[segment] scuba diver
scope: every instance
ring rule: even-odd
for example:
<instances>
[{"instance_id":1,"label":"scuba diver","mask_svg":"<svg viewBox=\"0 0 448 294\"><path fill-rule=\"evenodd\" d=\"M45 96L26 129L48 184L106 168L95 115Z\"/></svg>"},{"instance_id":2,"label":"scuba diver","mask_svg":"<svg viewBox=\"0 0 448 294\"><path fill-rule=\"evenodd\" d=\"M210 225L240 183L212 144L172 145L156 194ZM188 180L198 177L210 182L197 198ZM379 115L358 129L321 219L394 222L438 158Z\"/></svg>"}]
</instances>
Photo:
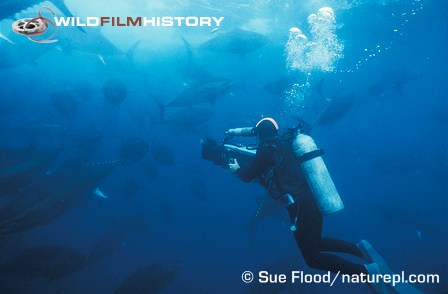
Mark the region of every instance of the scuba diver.
<instances>
[{"instance_id":1,"label":"scuba diver","mask_svg":"<svg viewBox=\"0 0 448 294\"><path fill-rule=\"evenodd\" d=\"M275 120L271 118L264 118L258 122L253 130L258 140L258 147L253 161L247 168L240 168L237 159L229 163L229 168L242 180L246 182L257 180L267 189L270 196L285 204L291 220L295 239L306 263L310 267L335 273L354 274L368 273L366 266L351 262L336 255L322 252L342 252L363 258L363 254L356 244L332 238L322 238L323 217L301 170L299 162L294 152L292 142L293 136L286 135L286 138L277 138L279 127ZM313 156L321 156L316 154Z\"/></svg>"},{"instance_id":2,"label":"scuba diver","mask_svg":"<svg viewBox=\"0 0 448 294\"><path fill-rule=\"evenodd\" d=\"M284 135L278 136L279 126L273 118L263 118L253 127L230 129L226 132L227 138L220 143L212 140L202 140L202 158L221 166L227 167L242 180L246 182L257 181L266 188L270 196L279 201L286 207L292 223L290 228L294 235L297 244L307 265L313 268L331 272L352 275L360 275L361 279L365 279L367 274L372 275L395 274L389 267L386 262L365 239L356 244L334 238L322 237L323 216L342 210L344 206L322 158L323 151L317 148L312 138L304 133L303 127L299 126L288 130ZM420 290L405 282L393 285L387 284L395 293L420 294ZM244 146L229 142L234 136L257 137L257 147ZM381 279L373 281L366 279L377 293L389 293L386 287L386 283ZM346 253L363 259L365 263L354 263L330 252Z\"/></svg>"}]
</instances>

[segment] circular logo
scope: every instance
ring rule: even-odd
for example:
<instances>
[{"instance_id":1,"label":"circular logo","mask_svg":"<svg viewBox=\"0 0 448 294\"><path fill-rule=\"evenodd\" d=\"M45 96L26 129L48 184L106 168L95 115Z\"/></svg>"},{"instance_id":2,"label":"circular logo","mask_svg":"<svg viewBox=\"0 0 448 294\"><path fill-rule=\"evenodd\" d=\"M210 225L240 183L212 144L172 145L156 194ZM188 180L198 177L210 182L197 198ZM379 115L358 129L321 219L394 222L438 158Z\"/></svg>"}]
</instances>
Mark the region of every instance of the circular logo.
<instances>
[{"instance_id":1,"label":"circular logo","mask_svg":"<svg viewBox=\"0 0 448 294\"><path fill-rule=\"evenodd\" d=\"M12 25L13 31L19 34L24 35L31 41L39 43L53 43L58 41L56 40L50 40L55 36L57 32L58 28L49 18L43 17L41 13L41 9L45 9L49 11L55 17L55 13L48 7L44 6L38 10L37 14L38 16L34 18L26 18L15 21ZM40 36L44 34L48 31L49 23L54 29L53 33L46 39L36 39L35 36Z\"/></svg>"},{"instance_id":2,"label":"circular logo","mask_svg":"<svg viewBox=\"0 0 448 294\"><path fill-rule=\"evenodd\" d=\"M242 281L245 283L250 283L252 282L254 277L252 272L250 271L244 271L242 274Z\"/></svg>"}]
</instances>

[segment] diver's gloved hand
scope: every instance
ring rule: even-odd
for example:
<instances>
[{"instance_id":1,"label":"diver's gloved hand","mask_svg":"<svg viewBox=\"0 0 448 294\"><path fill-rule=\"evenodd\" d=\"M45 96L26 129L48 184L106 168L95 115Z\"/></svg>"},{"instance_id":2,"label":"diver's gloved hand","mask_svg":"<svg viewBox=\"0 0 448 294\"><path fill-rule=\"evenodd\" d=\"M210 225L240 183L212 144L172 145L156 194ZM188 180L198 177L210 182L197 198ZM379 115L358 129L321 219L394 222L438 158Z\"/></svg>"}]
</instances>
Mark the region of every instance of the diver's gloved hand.
<instances>
[{"instance_id":1,"label":"diver's gloved hand","mask_svg":"<svg viewBox=\"0 0 448 294\"><path fill-rule=\"evenodd\" d=\"M234 160L230 160L228 166L229 164L229 168L231 172L236 173L237 170L241 168L240 167L236 159L232 159Z\"/></svg>"}]
</instances>

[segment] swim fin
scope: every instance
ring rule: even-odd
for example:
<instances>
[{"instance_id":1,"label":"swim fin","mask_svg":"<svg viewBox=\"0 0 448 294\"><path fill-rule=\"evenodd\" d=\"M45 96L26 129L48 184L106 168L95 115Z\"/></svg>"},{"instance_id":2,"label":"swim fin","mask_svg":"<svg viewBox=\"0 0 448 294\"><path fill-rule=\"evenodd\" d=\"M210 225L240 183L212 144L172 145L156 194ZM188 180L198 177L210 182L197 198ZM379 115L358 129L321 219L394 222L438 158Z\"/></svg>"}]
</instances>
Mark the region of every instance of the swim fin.
<instances>
[{"instance_id":1,"label":"swim fin","mask_svg":"<svg viewBox=\"0 0 448 294\"><path fill-rule=\"evenodd\" d=\"M368 241L362 239L357 245L360 250L362 254L363 258L370 262L377 264L381 274L388 274L392 276L396 274L395 272L391 270L387 263L371 245ZM423 293L406 281L392 285L391 283L387 283L387 286L391 288L395 292L399 294L421 294ZM367 271L368 269L366 265Z\"/></svg>"},{"instance_id":2,"label":"swim fin","mask_svg":"<svg viewBox=\"0 0 448 294\"><path fill-rule=\"evenodd\" d=\"M378 282L380 283L373 283L369 284L373 289L376 293L381 294L388 294L388 292L386 284L382 281ZM377 263L369 263L371 264L366 264L364 265L369 275L376 275L381 274L381 272Z\"/></svg>"}]
</instances>

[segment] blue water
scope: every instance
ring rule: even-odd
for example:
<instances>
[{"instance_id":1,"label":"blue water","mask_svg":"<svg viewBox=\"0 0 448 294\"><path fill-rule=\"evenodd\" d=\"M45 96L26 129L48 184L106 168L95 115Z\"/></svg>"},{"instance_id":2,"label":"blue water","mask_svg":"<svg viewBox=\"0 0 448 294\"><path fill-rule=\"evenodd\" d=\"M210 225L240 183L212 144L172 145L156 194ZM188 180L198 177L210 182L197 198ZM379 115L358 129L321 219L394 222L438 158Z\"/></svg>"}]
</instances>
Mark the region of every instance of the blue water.
<instances>
[{"instance_id":1,"label":"blue water","mask_svg":"<svg viewBox=\"0 0 448 294\"><path fill-rule=\"evenodd\" d=\"M43 245L64 245L75 249L88 256L98 240L133 217L146 224L146 228L126 227L124 237L119 237L119 246L102 260L53 281L2 272L0 278L1 293L110 293L137 269L162 261L180 261L181 269L176 278L163 289L162 293L292 293L348 293L368 293L372 291L367 285L292 284L272 286L242 283L240 275L245 271L267 270L273 273L288 273L292 269L314 274L323 272L309 268L302 258L290 231L286 211L281 209L260 221L250 233L247 227L266 192L256 184L246 184L223 169L201 158L201 138L221 140L228 128L252 126L263 116L275 117L283 131L296 125L295 117L301 117L313 125L312 135L319 147L325 150L324 159L345 205L345 209L324 219L324 235L355 242L368 239L396 272L440 274L440 284L423 283L417 287L426 293L446 293L448 289L448 217L448 106L446 94L448 37L447 8L445 1L426 0L328 1L254 1L222 3L218 1L179 1L169 4L156 1L67 1L66 6L77 16L198 15L225 16L219 30L212 33L213 28L133 28L105 27L100 33L91 29L83 33L74 28L60 28L54 44L36 44L10 31L12 20L2 20L0 31L15 44L0 40L0 110L1 150L61 150L46 170L23 180L22 186L28 189L46 177L64 168L64 162L76 159L83 164L119 160L121 144L130 138L142 138L150 148L143 158L122 164L79 195L79 201L60 216L49 221L2 237L0 261L5 262L25 249ZM166 107L166 120L161 120L156 100L166 105L196 81L188 76L188 55L181 36L191 44L194 62L212 76L232 80L231 88L213 102L201 104L212 116L199 125L174 126L167 121L189 108ZM208 40L224 34L237 27L266 36L267 44L243 54L202 50L198 47ZM290 27L299 27L308 38L308 47L294 58L305 57L307 68L289 66L287 60ZM332 33L319 42L307 20L308 15L325 6L333 7L335 20L321 30ZM329 109L329 102L352 95L353 105L329 124L319 125L319 117ZM119 79L127 89L124 100L116 105L109 103L103 93L103 85L111 78ZM76 111L60 110L51 97L58 91L71 96L76 106ZM265 90L266 85L282 77L289 77L289 84L276 95ZM20 189L16 194L0 198L1 209L20 197L30 197ZM124 54L140 39L131 60ZM108 198L97 197L91 191L97 186ZM50 190L63 189L54 181ZM12 18L28 17L28 11ZM326 53L335 55L330 60L323 58ZM312 61L306 51L319 58ZM58 15L59 9L48 3Z\"/></svg>"}]
</instances>

